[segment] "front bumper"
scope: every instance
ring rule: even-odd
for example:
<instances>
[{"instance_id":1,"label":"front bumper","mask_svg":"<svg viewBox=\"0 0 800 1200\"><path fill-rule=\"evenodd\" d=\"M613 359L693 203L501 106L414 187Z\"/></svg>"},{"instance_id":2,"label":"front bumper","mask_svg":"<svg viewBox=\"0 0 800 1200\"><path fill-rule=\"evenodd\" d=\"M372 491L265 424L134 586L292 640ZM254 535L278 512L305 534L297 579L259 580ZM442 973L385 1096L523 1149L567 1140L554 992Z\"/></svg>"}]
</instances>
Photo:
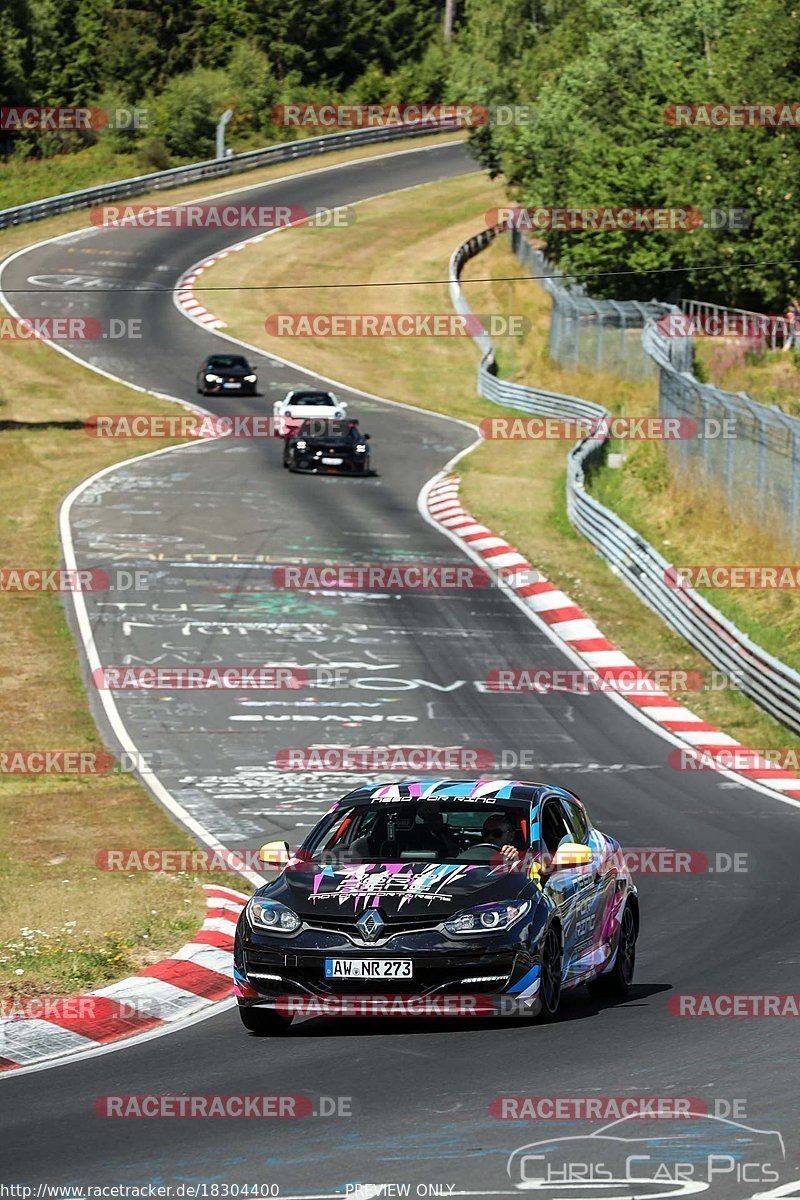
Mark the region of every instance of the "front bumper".
<instances>
[{"instance_id":1,"label":"front bumper","mask_svg":"<svg viewBox=\"0 0 800 1200\"><path fill-rule=\"evenodd\" d=\"M238 382L232 385L227 385L211 383L203 381L202 385L202 389L206 394L219 395L227 394L232 395L239 394L256 395L257 384L242 382Z\"/></svg>"},{"instance_id":2,"label":"front bumper","mask_svg":"<svg viewBox=\"0 0 800 1200\"><path fill-rule=\"evenodd\" d=\"M254 999L244 998L236 987L238 1005L242 1008L251 1007L270 1009L290 1020L319 1018L362 1019L371 1017L379 1019L416 1018L434 1019L533 1018L542 1010L538 994L521 997L510 992L478 993L473 992L425 994L389 993L382 995L364 993L349 995L296 995L286 994Z\"/></svg>"},{"instance_id":3,"label":"front bumper","mask_svg":"<svg viewBox=\"0 0 800 1200\"><path fill-rule=\"evenodd\" d=\"M291 464L291 469L297 473L316 474L365 475L370 473L369 461L361 459L355 460L345 460L339 464L323 464L319 459L307 458L296 458Z\"/></svg>"},{"instance_id":4,"label":"front bumper","mask_svg":"<svg viewBox=\"0 0 800 1200\"><path fill-rule=\"evenodd\" d=\"M428 1015L433 1016L534 1015L538 1010L538 959L524 943L497 938L495 945L462 946L434 931L394 936L370 954L368 947L358 947L335 932L309 931L291 944L266 937L237 937L234 952L234 983L238 1004L275 1008L287 1015L328 1015L351 1016ZM362 958L367 956L411 959L414 973L412 979L325 979L325 958Z\"/></svg>"}]
</instances>

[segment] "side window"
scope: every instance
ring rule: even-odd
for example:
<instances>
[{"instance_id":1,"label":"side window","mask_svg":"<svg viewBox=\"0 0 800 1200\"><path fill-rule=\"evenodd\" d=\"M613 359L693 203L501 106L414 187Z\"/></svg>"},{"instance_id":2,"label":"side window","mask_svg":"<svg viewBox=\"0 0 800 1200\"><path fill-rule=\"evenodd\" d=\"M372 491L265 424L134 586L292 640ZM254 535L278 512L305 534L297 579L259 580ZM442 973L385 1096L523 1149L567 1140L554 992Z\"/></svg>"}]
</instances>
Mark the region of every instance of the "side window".
<instances>
[{"instance_id":1,"label":"side window","mask_svg":"<svg viewBox=\"0 0 800 1200\"><path fill-rule=\"evenodd\" d=\"M541 837L543 850L550 858L554 855L560 843L566 838L572 840L573 834L567 823L564 815L558 802L554 797L545 802L542 818L541 831Z\"/></svg>"},{"instance_id":2,"label":"side window","mask_svg":"<svg viewBox=\"0 0 800 1200\"><path fill-rule=\"evenodd\" d=\"M567 823L571 831L573 841L580 843L585 843L588 835L588 823L585 815L581 807L572 801L562 798L561 803Z\"/></svg>"}]
</instances>

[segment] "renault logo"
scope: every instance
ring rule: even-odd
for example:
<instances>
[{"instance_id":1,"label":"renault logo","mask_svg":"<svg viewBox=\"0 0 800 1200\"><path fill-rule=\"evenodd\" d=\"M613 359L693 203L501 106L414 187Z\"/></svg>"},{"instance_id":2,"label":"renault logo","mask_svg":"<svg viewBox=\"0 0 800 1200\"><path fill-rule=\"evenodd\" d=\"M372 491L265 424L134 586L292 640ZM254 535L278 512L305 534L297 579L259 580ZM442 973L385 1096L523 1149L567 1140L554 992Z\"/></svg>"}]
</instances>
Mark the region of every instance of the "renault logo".
<instances>
[{"instance_id":1,"label":"renault logo","mask_svg":"<svg viewBox=\"0 0 800 1200\"><path fill-rule=\"evenodd\" d=\"M374 942L380 935L384 927L385 922L380 913L376 909L372 909L365 913L357 920L356 925L359 930L362 937L365 941Z\"/></svg>"}]
</instances>

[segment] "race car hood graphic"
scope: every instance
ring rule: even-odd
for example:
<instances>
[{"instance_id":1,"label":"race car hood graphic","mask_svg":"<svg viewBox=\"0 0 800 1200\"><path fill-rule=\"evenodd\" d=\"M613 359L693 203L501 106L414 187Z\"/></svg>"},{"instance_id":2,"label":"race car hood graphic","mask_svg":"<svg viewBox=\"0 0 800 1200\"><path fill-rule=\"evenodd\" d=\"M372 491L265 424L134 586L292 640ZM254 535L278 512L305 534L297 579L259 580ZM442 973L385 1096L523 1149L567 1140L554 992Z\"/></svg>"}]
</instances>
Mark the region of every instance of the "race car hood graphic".
<instances>
[{"instance_id":1,"label":"race car hood graphic","mask_svg":"<svg viewBox=\"0 0 800 1200\"><path fill-rule=\"evenodd\" d=\"M438 864L405 861L397 863L366 863L350 866L320 866L313 864L291 865L280 880L267 890L270 896L281 901L304 917L323 916L339 919L356 918L370 908L379 908L387 920L409 917L444 917L472 905L516 897L530 881L518 871L492 865Z\"/></svg>"}]
</instances>

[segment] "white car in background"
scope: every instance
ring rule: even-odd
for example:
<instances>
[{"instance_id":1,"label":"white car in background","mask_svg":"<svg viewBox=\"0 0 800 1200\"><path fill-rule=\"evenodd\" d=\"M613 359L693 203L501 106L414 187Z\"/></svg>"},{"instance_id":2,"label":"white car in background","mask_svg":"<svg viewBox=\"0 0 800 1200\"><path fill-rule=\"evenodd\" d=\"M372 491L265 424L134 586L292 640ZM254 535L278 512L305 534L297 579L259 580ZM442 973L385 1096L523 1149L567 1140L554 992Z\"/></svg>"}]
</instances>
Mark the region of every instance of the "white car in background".
<instances>
[{"instance_id":1,"label":"white car in background","mask_svg":"<svg viewBox=\"0 0 800 1200\"><path fill-rule=\"evenodd\" d=\"M296 430L304 420L318 418L324 420L345 418L347 411L346 402L339 400L333 392L305 389L296 389L288 392L283 400L274 402L273 411L277 434L284 436Z\"/></svg>"}]
</instances>

